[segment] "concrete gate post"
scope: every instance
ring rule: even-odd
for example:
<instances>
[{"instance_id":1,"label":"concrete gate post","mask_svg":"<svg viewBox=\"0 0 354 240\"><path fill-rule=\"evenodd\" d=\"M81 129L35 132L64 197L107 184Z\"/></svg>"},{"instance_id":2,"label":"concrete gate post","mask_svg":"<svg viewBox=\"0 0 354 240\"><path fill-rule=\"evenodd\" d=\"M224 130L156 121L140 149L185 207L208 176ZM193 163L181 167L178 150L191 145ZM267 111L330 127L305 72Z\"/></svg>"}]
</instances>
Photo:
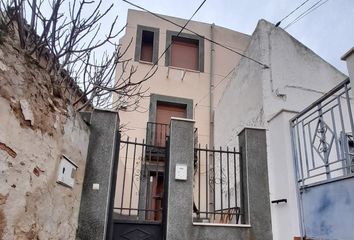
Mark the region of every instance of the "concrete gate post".
<instances>
[{"instance_id":1,"label":"concrete gate post","mask_svg":"<svg viewBox=\"0 0 354 240\"><path fill-rule=\"evenodd\" d=\"M119 138L119 117L117 112L101 110L96 109L90 114L86 112L83 116L85 120L90 126L91 132L88 151L88 157L85 172L81 201L79 216L79 226L77 234L77 239L86 240L99 240L110 239L112 232L111 224L112 212L114 197L114 191L110 190L115 188L116 175L118 162Z\"/></svg>"},{"instance_id":2,"label":"concrete gate post","mask_svg":"<svg viewBox=\"0 0 354 240\"><path fill-rule=\"evenodd\" d=\"M194 120L173 118L171 120L170 133L169 166L168 170L167 195L166 238L166 240L182 240L191 239L192 229L193 184L194 152L194 137L193 133L194 127ZM175 175L176 167L187 167L187 180L176 180Z\"/></svg>"},{"instance_id":3,"label":"concrete gate post","mask_svg":"<svg viewBox=\"0 0 354 240\"><path fill-rule=\"evenodd\" d=\"M242 209L244 209L245 223L251 225L250 232L250 239L272 240L271 212L270 211L269 185L268 178L266 142L266 131L262 129L258 129L244 128L238 136L240 149L242 156L242 168L241 172L243 173L242 179L243 183L243 205Z\"/></svg>"}]
</instances>

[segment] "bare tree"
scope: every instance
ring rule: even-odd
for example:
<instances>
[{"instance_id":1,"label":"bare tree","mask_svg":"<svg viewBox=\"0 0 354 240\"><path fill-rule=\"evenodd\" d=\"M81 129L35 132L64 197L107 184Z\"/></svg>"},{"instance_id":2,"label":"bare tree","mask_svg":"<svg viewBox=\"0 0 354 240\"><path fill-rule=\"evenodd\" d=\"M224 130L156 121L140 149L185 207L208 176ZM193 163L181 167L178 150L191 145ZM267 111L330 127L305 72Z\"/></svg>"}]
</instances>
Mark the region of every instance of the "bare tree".
<instances>
[{"instance_id":1,"label":"bare tree","mask_svg":"<svg viewBox=\"0 0 354 240\"><path fill-rule=\"evenodd\" d=\"M53 77L53 82L63 90L78 111L90 105L103 108L121 108L136 109L146 90L142 88L142 84L154 74L157 69L144 78L134 82L132 77L138 68L129 65L130 59L124 59L124 55L132 42L124 49L119 45L117 37L125 29L116 30L118 15L113 18L106 34L102 33L103 20L112 10L113 4L102 11L102 0L97 2L84 0L0 0L2 13L6 13L7 25L12 27L18 34L21 47L27 54L41 61L45 57L46 68ZM113 49L109 54L106 50L102 55L99 50L108 45ZM123 68L122 74L115 77L116 68L118 64ZM111 98L114 92L116 97Z\"/></svg>"}]
</instances>

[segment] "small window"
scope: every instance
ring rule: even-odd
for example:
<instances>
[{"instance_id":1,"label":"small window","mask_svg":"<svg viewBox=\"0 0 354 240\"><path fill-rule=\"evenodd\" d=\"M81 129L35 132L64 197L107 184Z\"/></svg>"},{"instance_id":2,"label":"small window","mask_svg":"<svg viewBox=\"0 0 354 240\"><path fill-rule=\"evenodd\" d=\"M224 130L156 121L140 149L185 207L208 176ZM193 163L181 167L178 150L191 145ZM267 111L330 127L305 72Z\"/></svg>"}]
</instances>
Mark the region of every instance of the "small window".
<instances>
[{"instance_id":1,"label":"small window","mask_svg":"<svg viewBox=\"0 0 354 240\"><path fill-rule=\"evenodd\" d=\"M191 39L182 37L172 36L171 53L171 61L170 65L172 66L189 69L195 70L199 70L199 41L196 39Z\"/></svg>"},{"instance_id":2,"label":"small window","mask_svg":"<svg viewBox=\"0 0 354 240\"><path fill-rule=\"evenodd\" d=\"M140 60L143 61L149 62L153 62L153 54L154 32L143 30L142 33L141 49L140 56Z\"/></svg>"},{"instance_id":3,"label":"small window","mask_svg":"<svg viewBox=\"0 0 354 240\"><path fill-rule=\"evenodd\" d=\"M158 57L159 35L159 29L157 28L149 27L147 26L137 25L136 41L135 50L134 60L139 63L139 61L152 63L156 62Z\"/></svg>"}]
</instances>

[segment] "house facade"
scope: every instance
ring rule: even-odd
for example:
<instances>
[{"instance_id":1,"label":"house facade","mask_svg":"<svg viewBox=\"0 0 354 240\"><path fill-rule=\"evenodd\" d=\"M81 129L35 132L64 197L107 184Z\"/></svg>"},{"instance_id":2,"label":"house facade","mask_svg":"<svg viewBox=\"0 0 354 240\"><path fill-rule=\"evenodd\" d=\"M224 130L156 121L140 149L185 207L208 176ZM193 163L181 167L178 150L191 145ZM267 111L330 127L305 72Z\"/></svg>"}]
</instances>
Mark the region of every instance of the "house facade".
<instances>
[{"instance_id":1,"label":"house facade","mask_svg":"<svg viewBox=\"0 0 354 240\"><path fill-rule=\"evenodd\" d=\"M125 135L142 139L147 137L147 123L151 122L150 127L159 131L157 135L162 135L166 132L165 127L171 116L180 117L185 117L196 120L196 127L198 131L198 142L203 145L212 143L211 138L213 123L213 110L220 97L223 90L234 71L235 67L240 60L240 56L229 50L210 42L206 39L221 43L227 47L243 54L249 43L250 36L228 29L211 24L193 21L188 22L187 28L199 34L198 36L186 30L179 34L180 28L168 22L158 18L148 13L129 9L128 14L126 31L120 42L123 48L131 44L123 58L132 60L131 65L138 68L133 77L133 81L140 81L151 70L155 62L158 69L150 79L143 83L142 89L146 91L147 97L142 99L139 105L138 111L120 111L121 124L126 128ZM188 20L160 15L165 19L183 26ZM116 76L122 75L121 66L118 66ZM162 141L156 138L151 141Z\"/></svg>"}]
</instances>

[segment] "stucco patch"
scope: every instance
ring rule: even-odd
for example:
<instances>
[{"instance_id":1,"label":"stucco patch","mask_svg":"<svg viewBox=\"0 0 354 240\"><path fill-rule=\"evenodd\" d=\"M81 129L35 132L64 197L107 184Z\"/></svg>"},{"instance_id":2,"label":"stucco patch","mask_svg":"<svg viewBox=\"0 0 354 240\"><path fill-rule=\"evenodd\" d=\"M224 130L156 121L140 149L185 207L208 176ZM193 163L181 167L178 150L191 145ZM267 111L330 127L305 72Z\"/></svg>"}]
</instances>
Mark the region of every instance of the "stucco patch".
<instances>
[{"instance_id":1,"label":"stucco patch","mask_svg":"<svg viewBox=\"0 0 354 240\"><path fill-rule=\"evenodd\" d=\"M33 113L29 104L26 100L21 99L20 101L20 105L21 107L22 113L26 121L30 121L31 125L35 124L34 123L34 117Z\"/></svg>"}]
</instances>

